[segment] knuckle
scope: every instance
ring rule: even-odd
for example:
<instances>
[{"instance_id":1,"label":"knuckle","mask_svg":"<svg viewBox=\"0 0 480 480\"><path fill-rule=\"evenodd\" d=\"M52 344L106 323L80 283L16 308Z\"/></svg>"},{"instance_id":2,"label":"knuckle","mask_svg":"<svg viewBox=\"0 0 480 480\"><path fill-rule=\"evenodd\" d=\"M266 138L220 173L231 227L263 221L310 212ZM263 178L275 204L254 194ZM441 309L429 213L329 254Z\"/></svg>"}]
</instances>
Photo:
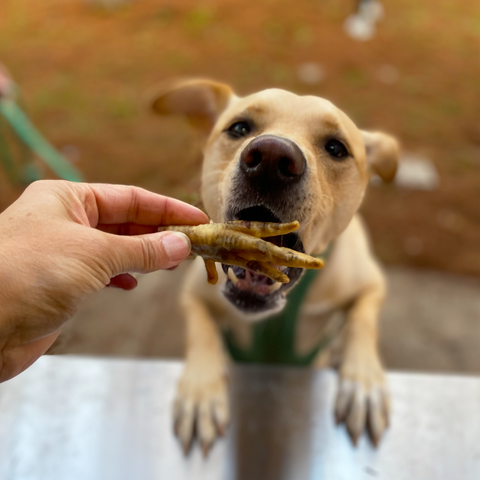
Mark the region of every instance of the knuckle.
<instances>
[{"instance_id":1,"label":"knuckle","mask_svg":"<svg viewBox=\"0 0 480 480\"><path fill-rule=\"evenodd\" d=\"M135 223L135 222L139 215L140 211L140 203L139 199L138 192L137 190L133 189L131 195L130 205L128 211L129 213L128 218L129 222L131 222Z\"/></svg>"},{"instance_id":2,"label":"knuckle","mask_svg":"<svg viewBox=\"0 0 480 480\"><path fill-rule=\"evenodd\" d=\"M37 180L33 182L28 186L26 190L40 190L51 189L57 187L63 186L68 183L69 182L67 182L63 180L47 180L43 179L41 180Z\"/></svg>"},{"instance_id":3,"label":"knuckle","mask_svg":"<svg viewBox=\"0 0 480 480\"><path fill-rule=\"evenodd\" d=\"M32 192L40 191L44 190L49 187L52 181L50 180L37 180L28 185L25 191L29 193Z\"/></svg>"},{"instance_id":4,"label":"knuckle","mask_svg":"<svg viewBox=\"0 0 480 480\"><path fill-rule=\"evenodd\" d=\"M140 238L140 244L143 258L144 266L147 270L151 270L158 266L158 256L157 249L155 249L151 239L147 238Z\"/></svg>"}]
</instances>

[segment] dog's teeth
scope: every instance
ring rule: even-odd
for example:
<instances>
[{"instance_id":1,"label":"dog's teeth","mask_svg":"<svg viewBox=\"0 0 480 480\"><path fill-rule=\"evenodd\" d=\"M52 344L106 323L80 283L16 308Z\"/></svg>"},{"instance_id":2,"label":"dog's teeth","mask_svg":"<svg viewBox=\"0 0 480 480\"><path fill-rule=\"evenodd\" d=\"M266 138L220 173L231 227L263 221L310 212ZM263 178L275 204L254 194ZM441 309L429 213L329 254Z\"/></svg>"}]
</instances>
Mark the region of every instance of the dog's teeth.
<instances>
[{"instance_id":1,"label":"dog's teeth","mask_svg":"<svg viewBox=\"0 0 480 480\"><path fill-rule=\"evenodd\" d=\"M285 266L277 266L277 269L282 272L283 272L289 267Z\"/></svg>"},{"instance_id":2,"label":"dog's teeth","mask_svg":"<svg viewBox=\"0 0 480 480\"><path fill-rule=\"evenodd\" d=\"M232 282L235 286L239 280L235 274L233 270L233 268L229 267L228 270L228 274L227 272L228 277Z\"/></svg>"},{"instance_id":3,"label":"dog's teeth","mask_svg":"<svg viewBox=\"0 0 480 480\"><path fill-rule=\"evenodd\" d=\"M275 283L269 286L269 292L272 293L280 289L283 284L279 282L275 282Z\"/></svg>"}]
</instances>

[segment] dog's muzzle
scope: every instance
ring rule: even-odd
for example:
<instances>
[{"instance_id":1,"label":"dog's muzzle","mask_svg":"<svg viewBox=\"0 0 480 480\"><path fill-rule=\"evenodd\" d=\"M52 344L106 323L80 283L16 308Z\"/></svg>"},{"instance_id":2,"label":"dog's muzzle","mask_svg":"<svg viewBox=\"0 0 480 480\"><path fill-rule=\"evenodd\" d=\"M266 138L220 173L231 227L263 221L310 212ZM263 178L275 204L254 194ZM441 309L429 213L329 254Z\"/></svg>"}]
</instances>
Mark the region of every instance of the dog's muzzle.
<instances>
[{"instance_id":1,"label":"dog's muzzle","mask_svg":"<svg viewBox=\"0 0 480 480\"><path fill-rule=\"evenodd\" d=\"M308 166L304 155L300 148L291 140L273 135L262 135L251 140L241 153L233 180L231 193L227 201L225 220L238 220L282 223L297 220L302 222L302 209L307 197L305 182ZM297 281L303 270L296 268L288 268L283 271L291 279L289 284L278 284L266 277L246 271L238 267L229 267L225 265L223 267L228 279L223 292L226 298L240 310L250 313L257 313L277 310L283 306L285 294ZM295 232L281 237L271 237L264 239L279 246L304 252L302 242Z\"/></svg>"},{"instance_id":2,"label":"dog's muzzle","mask_svg":"<svg viewBox=\"0 0 480 480\"><path fill-rule=\"evenodd\" d=\"M272 135L262 135L250 141L240 154L236 169L232 181L232 188L227 202L226 219L235 219L239 211L255 206L261 205L273 212L283 222L288 222L296 220L302 222L303 207L307 201L308 195L307 183L309 171L305 156L299 146L289 139Z\"/></svg>"}]
</instances>

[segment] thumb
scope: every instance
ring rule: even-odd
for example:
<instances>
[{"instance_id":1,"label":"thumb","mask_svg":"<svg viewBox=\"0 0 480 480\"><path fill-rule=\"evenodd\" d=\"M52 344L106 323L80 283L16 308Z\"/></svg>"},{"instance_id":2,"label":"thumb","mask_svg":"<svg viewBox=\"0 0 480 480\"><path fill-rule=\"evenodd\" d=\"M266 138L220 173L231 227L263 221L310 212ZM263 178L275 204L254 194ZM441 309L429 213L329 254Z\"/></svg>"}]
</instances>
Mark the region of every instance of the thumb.
<instances>
[{"instance_id":1,"label":"thumb","mask_svg":"<svg viewBox=\"0 0 480 480\"><path fill-rule=\"evenodd\" d=\"M115 236L114 246L115 256L114 270L113 275L117 275L126 272L132 272L147 273L162 269L166 269L171 268L177 265L189 255L191 248L191 244L189 238L182 233L176 232L159 232L151 234L135 236Z\"/></svg>"}]
</instances>

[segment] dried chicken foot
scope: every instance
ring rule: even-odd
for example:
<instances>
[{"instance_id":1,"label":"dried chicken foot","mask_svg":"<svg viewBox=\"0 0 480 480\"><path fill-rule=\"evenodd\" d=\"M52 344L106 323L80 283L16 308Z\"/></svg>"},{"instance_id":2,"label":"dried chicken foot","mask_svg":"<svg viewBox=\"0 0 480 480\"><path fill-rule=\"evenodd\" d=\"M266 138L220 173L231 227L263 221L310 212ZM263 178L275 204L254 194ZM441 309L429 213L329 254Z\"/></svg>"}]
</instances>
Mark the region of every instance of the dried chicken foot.
<instances>
[{"instance_id":1,"label":"dried chicken foot","mask_svg":"<svg viewBox=\"0 0 480 480\"><path fill-rule=\"evenodd\" d=\"M203 258L207 274L208 283L215 285L218 281L218 273L216 269L215 261L214 260Z\"/></svg>"},{"instance_id":2,"label":"dried chicken foot","mask_svg":"<svg viewBox=\"0 0 480 480\"><path fill-rule=\"evenodd\" d=\"M248 221L233 221L225 223L215 223L203 224L195 226L179 226L159 227L158 231L178 231L187 235L190 239L193 245L201 245L229 249L252 249L252 243L263 237L267 237L285 235L299 229L299 224L297 221L283 224Z\"/></svg>"},{"instance_id":3,"label":"dried chicken foot","mask_svg":"<svg viewBox=\"0 0 480 480\"><path fill-rule=\"evenodd\" d=\"M209 283L216 284L218 277L214 262L218 262L229 265L239 266L255 273L264 275L280 283L289 283L289 277L282 272L275 266L282 266L298 268L310 268L317 269L323 266L322 260L307 255L288 248L279 247L261 238L265 237L285 235L298 229L300 223L294 222L285 224L243 221L235 221L222 224L213 223L194 226L182 226L160 227L158 231L178 231L187 235L192 243L192 252L204 258Z\"/></svg>"},{"instance_id":4,"label":"dried chicken foot","mask_svg":"<svg viewBox=\"0 0 480 480\"><path fill-rule=\"evenodd\" d=\"M258 250L242 250L234 252L241 257L250 260L255 260L274 265L279 265L289 267L298 268L317 269L323 267L323 262L322 260L285 247L279 247L268 242L261 240L262 244L257 244Z\"/></svg>"},{"instance_id":5,"label":"dried chicken foot","mask_svg":"<svg viewBox=\"0 0 480 480\"><path fill-rule=\"evenodd\" d=\"M267 263L256 261L250 261L226 251L213 258L207 257L203 257L203 258L207 272L208 283L215 285L218 280L218 276L215 265L215 261L226 265L237 266L253 272L254 273L264 275L279 283L288 283L290 278L278 269ZM192 245L192 252L194 249Z\"/></svg>"},{"instance_id":6,"label":"dried chicken foot","mask_svg":"<svg viewBox=\"0 0 480 480\"><path fill-rule=\"evenodd\" d=\"M262 261L249 261L249 260L228 252L222 252L222 253L217 261L227 265L238 266L251 271L254 273L264 275L280 283L289 283L289 277L278 269L271 265Z\"/></svg>"},{"instance_id":7,"label":"dried chicken foot","mask_svg":"<svg viewBox=\"0 0 480 480\"><path fill-rule=\"evenodd\" d=\"M287 223L282 223L260 222L239 220L237 221L231 221L224 224L233 230L248 234L248 235L261 238L283 235L296 231L300 225L298 221Z\"/></svg>"}]
</instances>

